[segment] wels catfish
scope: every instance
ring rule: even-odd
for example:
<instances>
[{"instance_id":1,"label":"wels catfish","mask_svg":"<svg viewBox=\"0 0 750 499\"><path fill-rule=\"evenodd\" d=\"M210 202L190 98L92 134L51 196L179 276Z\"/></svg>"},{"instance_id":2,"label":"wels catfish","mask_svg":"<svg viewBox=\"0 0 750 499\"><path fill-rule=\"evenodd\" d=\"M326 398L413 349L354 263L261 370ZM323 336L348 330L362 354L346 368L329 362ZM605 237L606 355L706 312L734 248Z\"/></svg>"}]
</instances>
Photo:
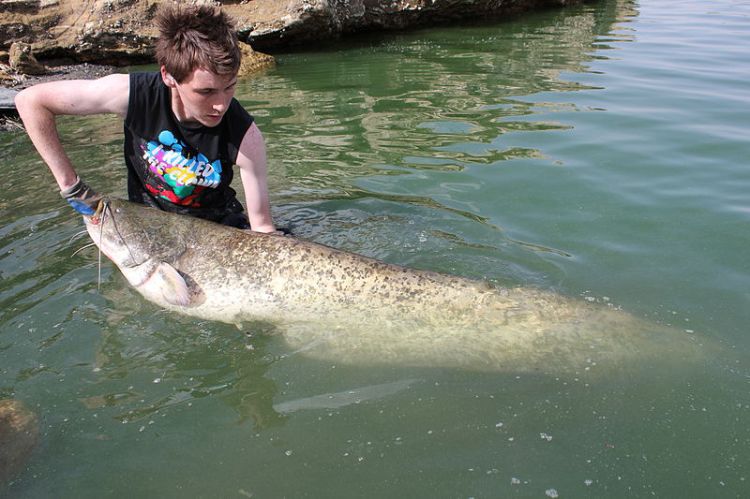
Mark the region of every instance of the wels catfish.
<instances>
[{"instance_id":1,"label":"wels catfish","mask_svg":"<svg viewBox=\"0 0 750 499\"><path fill-rule=\"evenodd\" d=\"M555 372L578 372L607 364L653 360L699 358L702 348L694 335L644 321L622 311L530 287L493 287L486 283L429 271L413 270L292 237L243 231L191 217L173 214L117 199L109 199L101 215L85 219L90 236L134 288L152 302L169 309L200 318L239 324L249 321L267 321L277 325L291 347L313 356L347 363L458 367L471 369Z\"/></svg>"}]
</instances>

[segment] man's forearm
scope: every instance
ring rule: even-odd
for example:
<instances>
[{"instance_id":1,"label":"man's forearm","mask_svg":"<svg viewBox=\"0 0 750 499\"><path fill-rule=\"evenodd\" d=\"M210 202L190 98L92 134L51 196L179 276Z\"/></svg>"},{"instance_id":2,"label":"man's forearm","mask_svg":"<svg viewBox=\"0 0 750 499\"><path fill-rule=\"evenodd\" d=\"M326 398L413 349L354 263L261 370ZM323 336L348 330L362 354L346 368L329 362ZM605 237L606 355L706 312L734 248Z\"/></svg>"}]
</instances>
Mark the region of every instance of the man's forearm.
<instances>
[{"instance_id":1,"label":"man's forearm","mask_svg":"<svg viewBox=\"0 0 750 499\"><path fill-rule=\"evenodd\" d=\"M267 196L260 195L260 198L248 195L246 198L246 203L248 220L253 231L264 232L272 232L276 231L270 211L270 205Z\"/></svg>"},{"instance_id":2,"label":"man's forearm","mask_svg":"<svg viewBox=\"0 0 750 499\"><path fill-rule=\"evenodd\" d=\"M260 232L275 232L275 227L272 221L267 183L267 164L264 140L257 126L253 123L243 139L238 156L238 164L240 168L240 174L245 194L247 215L252 230Z\"/></svg>"},{"instance_id":3,"label":"man's forearm","mask_svg":"<svg viewBox=\"0 0 750 499\"><path fill-rule=\"evenodd\" d=\"M62 146L58 133L55 120L55 115L36 101L33 92L23 90L15 99L16 107L32 142L40 155L51 171L61 190L70 189L77 181L77 175L69 159Z\"/></svg>"}]
</instances>

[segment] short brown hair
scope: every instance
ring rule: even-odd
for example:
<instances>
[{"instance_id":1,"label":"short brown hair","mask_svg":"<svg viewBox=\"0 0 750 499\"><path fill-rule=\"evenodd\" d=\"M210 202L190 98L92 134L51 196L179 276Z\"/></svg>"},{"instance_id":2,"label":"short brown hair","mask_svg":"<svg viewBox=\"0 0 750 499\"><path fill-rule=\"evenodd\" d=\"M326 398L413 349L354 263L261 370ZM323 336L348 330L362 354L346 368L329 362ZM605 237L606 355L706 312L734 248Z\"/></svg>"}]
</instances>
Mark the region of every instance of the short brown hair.
<instances>
[{"instance_id":1,"label":"short brown hair","mask_svg":"<svg viewBox=\"0 0 750 499\"><path fill-rule=\"evenodd\" d=\"M159 32L159 38L156 44L156 56L159 66L163 65L168 73L179 82L183 80L194 70L199 68L207 70L219 75L233 74L238 71L241 60L241 53L234 24L230 17L219 9L208 5L195 5L163 4L158 11L155 22Z\"/></svg>"}]
</instances>

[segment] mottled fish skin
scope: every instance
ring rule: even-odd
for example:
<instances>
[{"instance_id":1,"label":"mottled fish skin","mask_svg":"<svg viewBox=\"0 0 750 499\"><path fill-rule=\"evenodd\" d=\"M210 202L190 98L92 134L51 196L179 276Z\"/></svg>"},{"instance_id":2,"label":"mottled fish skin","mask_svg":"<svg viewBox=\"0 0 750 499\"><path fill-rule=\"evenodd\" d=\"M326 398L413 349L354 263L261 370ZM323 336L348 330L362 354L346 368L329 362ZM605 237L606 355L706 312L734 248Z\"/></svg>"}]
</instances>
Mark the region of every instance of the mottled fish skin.
<instances>
[{"instance_id":1,"label":"mottled fish skin","mask_svg":"<svg viewBox=\"0 0 750 499\"><path fill-rule=\"evenodd\" d=\"M414 270L291 237L238 230L191 217L168 213L112 198L101 219L86 219L91 238L145 297L166 308L197 317L235 324L259 320L277 323L289 344L311 356L361 364L392 364L512 371L578 372L598 366L669 357L680 360L701 358L705 353L696 336L644 321L612 307L598 305L529 287L499 288L481 282L434 272ZM178 304L172 299L181 282L188 296ZM153 271L171 267L178 272ZM138 272L148 268L148 279Z\"/></svg>"}]
</instances>

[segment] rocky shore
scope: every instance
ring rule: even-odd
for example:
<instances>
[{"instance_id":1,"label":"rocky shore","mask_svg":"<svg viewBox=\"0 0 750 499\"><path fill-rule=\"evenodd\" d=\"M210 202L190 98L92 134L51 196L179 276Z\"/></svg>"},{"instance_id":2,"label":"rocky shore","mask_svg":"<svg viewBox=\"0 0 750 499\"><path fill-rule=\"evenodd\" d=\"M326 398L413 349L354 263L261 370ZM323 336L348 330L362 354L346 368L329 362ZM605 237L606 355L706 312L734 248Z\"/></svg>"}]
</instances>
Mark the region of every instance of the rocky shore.
<instances>
[{"instance_id":1,"label":"rocky shore","mask_svg":"<svg viewBox=\"0 0 750 499\"><path fill-rule=\"evenodd\" d=\"M261 52L273 53L294 47L328 43L354 33L400 29L439 24L447 24L475 19L504 18L528 10L558 7L581 3L587 0L234 0L219 2L208 0L191 0L220 6L236 20L240 39ZM151 62L153 55L153 41L156 35L152 20L161 0L0 0L0 62L8 64L14 43L27 44L31 56L44 65L56 67L62 64L90 63L119 66ZM32 66L32 73L41 68Z\"/></svg>"},{"instance_id":2,"label":"rocky shore","mask_svg":"<svg viewBox=\"0 0 750 499\"><path fill-rule=\"evenodd\" d=\"M67 78L94 78L116 71L117 67L153 62L153 44L156 34L153 24L154 15L161 0L0 0L0 87L17 90L42 81ZM594 0L233 0L218 2L210 0L187 0L198 3L209 3L220 6L236 20L239 38L243 43L243 67L240 74L245 75L273 63L273 53L331 43L349 35L365 32L395 30L489 19L505 19L525 11L568 6ZM0 97L0 128L13 127L12 112L12 90L6 90Z\"/></svg>"}]
</instances>

